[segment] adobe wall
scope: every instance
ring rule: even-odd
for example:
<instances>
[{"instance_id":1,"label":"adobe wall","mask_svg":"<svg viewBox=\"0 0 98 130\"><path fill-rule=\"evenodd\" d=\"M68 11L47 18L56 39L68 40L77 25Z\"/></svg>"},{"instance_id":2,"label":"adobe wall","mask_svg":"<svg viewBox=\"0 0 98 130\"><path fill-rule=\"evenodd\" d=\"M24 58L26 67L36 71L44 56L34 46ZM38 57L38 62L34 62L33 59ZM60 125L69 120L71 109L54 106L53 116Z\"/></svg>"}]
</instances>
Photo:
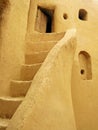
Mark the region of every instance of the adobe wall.
<instances>
[{"instance_id":1,"label":"adobe wall","mask_svg":"<svg viewBox=\"0 0 98 130\"><path fill-rule=\"evenodd\" d=\"M39 1L36 0L35 3L33 0L31 3L33 8L32 9L30 14L29 21L28 32L31 32L36 29L34 27L35 24L35 20L37 5L44 7L53 7L51 8L55 9L54 18L54 32L66 31L67 29L75 27L77 30L78 44L75 58L74 63L73 69L72 84L72 91L73 101L75 112L76 117L77 127L79 130L81 129L83 130L92 129L97 130L98 128L97 126L98 114L96 113L98 108L97 93L98 95L97 80L98 73L97 64L98 64L97 60L98 36L98 16L97 18L98 12L98 4L97 0L96 2L84 0L85 1L62 1L64 0L52 1L50 0L47 4L47 0ZM92 78L91 80L83 80L81 76L83 75L80 73L81 69L80 68L78 55L80 52L81 51L85 51L91 56ZM87 15L88 15L86 20L80 20L78 16L79 10L80 9L84 9L87 11ZM63 16L64 12L65 13L68 15L68 19L64 19ZM34 15L31 20L31 16L32 12L34 12L33 15ZM34 23L34 24L30 24L33 23ZM31 29L32 27L32 31Z\"/></svg>"},{"instance_id":2,"label":"adobe wall","mask_svg":"<svg viewBox=\"0 0 98 130\"><path fill-rule=\"evenodd\" d=\"M27 26L28 11L29 7L29 0L21 0L23 1L17 0L9 0L7 4L9 5L5 6L4 7L4 8L1 15L2 15L1 18L2 18L0 21L1 32L0 47L0 96L3 95L8 95L8 93L9 81L14 78L14 79L18 79L19 77L20 70L20 66L23 62L24 63L24 44ZM6 4L7 0L1 0L1 7L3 7L2 4Z\"/></svg>"},{"instance_id":3,"label":"adobe wall","mask_svg":"<svg viewBox=\"0 0 98 130\"><path fill-rule=\"evenodd\" d=\"M72 80L72 91L73 103L75 112L77 128L79 130L97 130L98 128L97 122L98 118L98 112L97 114L98 104L97 96L98 94L98 83L97 79L98 75L98 70L97 65L98 67L97 55L98 49L97 51L98 45L98 18L96 17L98 14L98 2L96 3L89 3L86 5L85 6L81 4L81 6L79 7L85 8L88 13L88 19L87 21L83 21L79 20L75 21L76 28L77 30L78 44L76 54L74 61L73 71ZM82 74L81 73L81 66L79 62L79 55L80 51L85 51L90 55L91 61L91 70L92 78L83 80L82 76L84 75ZM86 70L85 69L84 76L86 72ZM88 68L90 65L89 63Z\"/></svg>"},{"instance_id":4,"label":"adobe wall","mask_svg":"<svg viewBox=\"0 0 98 130\"><path fill-rule=\"evenodd\" d=\"M74 61L72 80L72 92L73 102L76 120L77 128L79 130L98 130L97 119L98 121L98 112L97 114L98 106L98 89L97 85L98 69L98 60L97 56L98 50L97 51L98 45L98 12L98 2L89 1L85 0L77 0L73 2L72 0L49 0L47 3L47 0L35 0L37 1L32 0L30 6L30 12L29 9L29 0L11 0L10 3L11 3L10 8L7 15L7 20L2 27L1 49L0 70L0 85L1 89L0 94L6 95L8 90L7 88L8 86L9 80L14 77L17 78L19 77L20 64L24 62L24 42L26 31L27 23L28 11L29 13L28 30L28 34L34 32L35 32L35 21L36 17L37 5L41 6L55 9L54 18L54 32L60 32L65 31L70 28L76 28L77 32L78 43ZM78 55L79 55L80 51L86 51L91 57L91 63L92 79L89 79L83 80L82 76L81 71ZM80 20L78 17L79 9L85 9L87 12L88 16L86 20ZM67 19L64 19L63 16L64 13L66 13L68 17Z\"/></svg>"},{"instance_id":5,"label":"adobe wall","mask_svg":"<svg viewBox=\"0 0 98 130\"><path fill-rule=\"evenodd\" d=\"M30 11L28 27L28 33L36 32L35 31L35 23L37 8L37 6L39 6L52 9L51 8L55 10L54 15L54 32L60 32L65 31L70 28L76 28L77 32L77 36L78 42L77 48L75 56L73 69L72 80L72 92L73 102L76 120L78 130L93 130L91 129L97 130L98 128L97 122L98 118L97 109L98 111L98 102L97 98L98 92L97 82L98 72L98 57L97 59L98 47L98 1L77 0L73 2L72 0L65 0L67 1L61 0L49 0L48 2L45 0L37 0L35 1L31 1L31 5L32 9ZM83 75L81 72L81 66L79 62L79 55L80 51L85 51L90 57L91 63L90 67L91 67L90 73L91 75L91 79L82 79ZM87 13L87 17L83 19L79 19L78 13L79 14L79 9L84 9ZM68 18L64 20L63 15L64 13L67 14ZM89 63L87 66L89 67ZM84 69L84 73L86 73L85 71ZM32 15L33 17L30 16Z\"/></svg>"}]
</instances>

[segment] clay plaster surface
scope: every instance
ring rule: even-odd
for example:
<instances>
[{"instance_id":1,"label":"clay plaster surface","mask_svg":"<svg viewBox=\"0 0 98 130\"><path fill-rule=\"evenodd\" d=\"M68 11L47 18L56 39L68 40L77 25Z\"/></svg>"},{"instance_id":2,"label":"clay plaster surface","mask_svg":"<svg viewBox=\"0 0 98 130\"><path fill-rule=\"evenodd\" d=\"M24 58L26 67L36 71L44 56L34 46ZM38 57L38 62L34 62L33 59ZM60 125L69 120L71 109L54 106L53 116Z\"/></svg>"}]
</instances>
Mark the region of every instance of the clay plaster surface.
<instances>
[{"instance_id":1,"label":"clay plaster surface","mask_svg":"<svg viewBox=\"0 0 98 130\"><path fill-rule=\"evenodd\" d=\"M97 84L98 70L97 66L98 66L97 58L97 54L98 50L97 51L98 45L98 16L97 18L98 12L98 1L94 2L94 1L69 1L49 1L48 5L46 0L43 1L38 1L34 2L34 4L39 3L37 4L41 6L45 6L45 7L50 5L53 8L55 8L55 12L54 17L55 17L54 24L54 30L55 32L64 31L70 28L74 28L73 27L77 29L77 39L78 37L77 49L75 55L74 63L73 67L72 82L72 92L73 102L75 114L77 125L77 129L81 129L86 130L91 129L97 130L98 128L97 122L98 118L97 110L98 108L98 104L97 97L98 93ZM80 51L84 51L88 52L91 57L92 75L92 79L90 80L82 80L80 70L79 60L78 56L80 52ZM79 19L78 16L79 9L83 9L82 8L86 10L88 14L88 19L85 21ZM66 20L63 19L63 13L65 13L66 12L68 16L68 19ZM30 27L28 25L28 30L30 31L31 24ZM33 21L35 19L30 19L29 22ZM34 25L34 23L32 26L33 29Z\"/></svg>"},{"instance_id":2,"label":"clay plaster surface","mask_svg":"<svg viewBox=\"0 0 98 130\"><path fill-rule=\"evenodd\" d=\"M27 23L27 17L29 5L29 0L28 1L24 0L23 1L17 0L10 0L7 8L2 17L3 17L3 21L2 19L1 24L2 30L0 48L1 48L0 53L0 87L2 88L0 92L0 95L8 95L8 91L9 81L13 78L19 78L20 65L24 62L24 44L26 31Z\"/></svg>"},{"instance_id":3,"label":"clay plaster surface","mask_svg":"<svg viewBox=\"0 0 98 130\"><path fill-rule=\"evenodd\" d=\"M70 85L71 77L71 73L73 61L74 53L75 53L76 45L75 31L73 30L66 33L64 38L60 41L58 43L53 49L50 53L48 57L46 59L42 67L37 75L33 81L29 92L28 93L25 100L18 110L14 116L12 120L12 122L16 122L9 125L8 130L17 130L15 129L23 130L32 129L36 130L40 129L47 130L45 129L57 130L61 129L62 130L66 129L71 130L76 130L75 122L72 104L71 89L71 83ZM66 76L66 71L68 72ZM14 121L17 120L17 122Z\"/></svg>"},{"instance_id":4,"label":"clay plaster surface","mask_svg":"<svg viewBox=\"0 0 98 130\"><path fill-rule=\"evenodd\" d=\"M42 6L43 8L54 9L54 21L53 32L65 32L69 29L74 28L76 28L77 32L77 46L75 54L73 67L72 72L72 80L70 80L71 88L72 100L74 111L75 119L77 130L98 130L98 122L97 124L98 116L98 112L97 114L98 106L98 78L97 80L98 74L98 57L97 59L98 48L98 1L89 0L75 0L74 2L71 0L31 0L31 2L28 0L10 0L8 6L3 14L3 19L0 23L0 28L1 26L0 32L1 36L0 37L0 89L1 87L0 95L2 96L9 95L9 81L14 78L15 79L19 79L20 75L19 74L22 62L23 64L24 62L25 44L25 38L26 34L29 35L29 33L35 33L35 22L36 18L37 6ZM91 63L92 79L88 80L83 80L81 73L80 74L81 70L79 59L79 55L80 51L84 51L88 53L90 57L91 61ZM87 12L87 20L80 20L78 16L79 10L84 8ZM59 74L55 75L48 80L53 80L56 82L54 78ZM43 96L47 96L43 103L46 103L48 99L47 94L47 93ZM66 13L68 17L67 19L64 19L63 16L64 13ZM30 124L25 125L25 126L23 130L27 128ZM32 119L32 117L28 117L27 120ZM54 89L51 93L49 94L54 94ZM58 82L56 83L60 84L59 80L57 77ZM60 64L61 68L63 68L62 64L61 66ZM41 107L40 103L38 107ZM16 121L17 123L18 118L18 116ZM41 113L40 109L38 111ZM62 61L60 60L60 62L64 62ZM64 57L63 58L65 61ZM37 116L36 119L37 121Z\"/></svg>"}]
</instances>

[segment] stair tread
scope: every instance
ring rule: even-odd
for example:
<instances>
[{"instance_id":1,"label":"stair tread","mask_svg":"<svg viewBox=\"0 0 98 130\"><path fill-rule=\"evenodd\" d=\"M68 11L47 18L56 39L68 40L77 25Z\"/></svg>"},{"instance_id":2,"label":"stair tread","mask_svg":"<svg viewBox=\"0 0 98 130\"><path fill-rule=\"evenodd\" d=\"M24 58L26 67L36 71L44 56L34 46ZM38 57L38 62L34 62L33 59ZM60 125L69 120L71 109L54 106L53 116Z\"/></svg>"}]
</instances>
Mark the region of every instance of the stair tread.
<instances>
[{"instance_id":1,"label":"stair tread","mask_svg":"<svg viewBox=\"0 0 98 130\"><path fill-rule=\"evenodd\" d=\"M0 118L0 129L2 127L6 127L8 124L10 120L11 119L4 118Z\"/></svg>"},{"instance_id":2,"label":"stair tread","mask_svg":"<svg viewBox=\"0 0 98 130\"><path fill-rule=\"evenodd\" d=\"M10 97L6 96L8 97L0 97L0 100L5 101L19 101L24 99L24 97Z\"/></svg>"},{"instance_id":3,"label":"stair tread","mask_svg":"<svg viewBox=\"0 0 98 130\"><path fill-rule=\"evenodd\" d=\"M11 82L16 83L20 83L18 84L23 83L32 83L32 79L31 81L29 81L17 80L11 80Z\"/></svg>"},{"instance_id":4,"label":"stair tread","mask_svg":"<svg viewBox=\"0 0 98 130\"><path fill-rule=\"evenodd\" d=\"M50 51L57 42L52 42L46 43L48 42L38 43L39 42L35 43L28 42L26 45L26 52L38 52L36 51L40 52L45 51Z\"/></svg>"},{"instance_id":5,"label":"stair tread","mask_svg":"<svg viewBox=\"0 0 98 130\"><path fill-rule=\"evenodd\" d=\"M39 41L41 42L37 41L26 41L26 44L30 43L31 44L38 44L36 45L40 44L38 45L43 44L47 44L56 43L60 40L56 40L52 41Z\"/></svg>"},{"instance_id":6,"label":"stair tread","mask_svg":"<svg viewBox=\"0 0 98 130\"><path fill-rule=\"evenodd\" d=\"M38 56L42 54L43 55L49 53L49 51L35 51L37 52L33 52L25 53L25 55L33 55L37 56L38 54ZM35 62L35 64L36 64L36 63Z\"/></svg>"},{"instance_id":7,"label":"stair tread","mask_svg":"<svg viewBox=\"0 0 98 130\"><path fill-rule=\"evenodd\" d=\"M22 64L22 66L27 67L37 66L38 64L38 66L43 64L41 63L43 62L39 63L29 64Z\"/></svg>"},{"instance_id":8,"label":"stair tread","mask_svg":"<svg viewBox=\"0 0 98 130\"><path fill-rule=\"evenodd\" d=\"M43 53L48 53L50 51L46 50L44 51L35 51L31 53L25 53L28 54L33 54L31 55L36 54L34 55L38 54Z\"/></svg>"},{"instance_id":9,"label":"stair tread","mask_svg":"<svg viewBox=\"0 0 98 130\"><path fill-rule=\"evenodd\" d=\"M66 32L59 32L57 33L31 33L33 34L29 33L27 36L27 40L25 41L34 41L32 42L39 41L57 41L61 39L62 37L63 39L63 37L65 33Z\"/></svg>"},{"instance_id":10,"label":"stair tread","mask_svg":"<svg viewBox=\"0 0 98 130\"><path fill-rule=\"evenodd\" d=\"M38 64L40 63L36 64L26 64L22 65L22 69L25 69L25 71L32 69L35 70L35 69L40 67L42 64L43 63Z\"/></svg>"}]
</instances>

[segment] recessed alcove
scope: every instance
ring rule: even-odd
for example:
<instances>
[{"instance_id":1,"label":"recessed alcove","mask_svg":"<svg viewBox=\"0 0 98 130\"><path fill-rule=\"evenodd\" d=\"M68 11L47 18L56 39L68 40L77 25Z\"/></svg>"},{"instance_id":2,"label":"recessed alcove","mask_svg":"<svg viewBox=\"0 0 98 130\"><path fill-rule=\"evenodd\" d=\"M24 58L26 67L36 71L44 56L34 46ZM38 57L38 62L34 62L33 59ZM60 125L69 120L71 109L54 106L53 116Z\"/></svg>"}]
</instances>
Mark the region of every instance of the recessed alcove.
<instances>
[{"instance_id":1,"label":"recessed alcove","mask_svg":"<svg viewBox=\"0 0 98 130\"><path fill-rule=\"evenodd\" d=\"M88 19L88 14L86 10L84 9L80 9L79 12L78 17L80 20L87 21Z\"/></svg>"},{"instance_id":2,"label":"recessed alcove","mask_svg":"<svg viewBox=\"0 0 98 130\"><path fill-rule=\"evenodd\" d=\"M39 6L37 8L37 12L35 24L35 30L41 33L51 33L53 30L53 22L54 10L52 9L43 8Z\"/></svg>"},{"instance_id":3,"label":"recessed alcove","mask_svg":"<svg viewBox=\"0 0 98 130\"><path fill-rule=\"evenodd\" d=\"M85 51L81 51L79 54L79 58L80 70L80 74L83 80L91 80L92 78L92 69L91 60L91 56Z\"/></svg>"}]
</instances>

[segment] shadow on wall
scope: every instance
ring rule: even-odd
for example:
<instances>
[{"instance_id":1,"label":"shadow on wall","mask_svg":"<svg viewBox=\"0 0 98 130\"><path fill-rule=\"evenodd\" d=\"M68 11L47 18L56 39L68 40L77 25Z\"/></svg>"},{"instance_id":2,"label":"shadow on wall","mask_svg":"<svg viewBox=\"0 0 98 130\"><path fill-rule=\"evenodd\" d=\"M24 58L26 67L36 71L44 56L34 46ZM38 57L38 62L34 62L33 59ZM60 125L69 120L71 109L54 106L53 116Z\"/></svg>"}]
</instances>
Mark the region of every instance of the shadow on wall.
<instances>
[{"instance_id":1,"label":"shadow on wall","mask_svg":"<svg viewBox=\"0 0 98 130\"><path fill-rule=\"evenodd\" d=\"M79 54L79 58L80 68L80 73L83 80L91 80L92 78L92 72L91 59L90 55L85 51L81 51Z\"/></svg>"},{"instance_id":2,"label":"shadow on wall","mask_svg":"<svg viewBox=\"0 0 98 130\"><path fill-rule=\"evenodd\" d=\"M3 14L5 10L8 6L9 4L9 0L0 0L0 24L3 18Z\"/></svg>"},{"instance_id":3,"label":"shadow on wall","mask_svg":"<svg viewBox=\"0 0 98 130\"><path fill-rule=\"evenodd\" d=\"M0 0L0 48L1 50L2 37L2 27L4 26L3 22L5 18L5 14L7 7L8 9L9 4L9 0Z\"/></svg>"}]
</instances>

